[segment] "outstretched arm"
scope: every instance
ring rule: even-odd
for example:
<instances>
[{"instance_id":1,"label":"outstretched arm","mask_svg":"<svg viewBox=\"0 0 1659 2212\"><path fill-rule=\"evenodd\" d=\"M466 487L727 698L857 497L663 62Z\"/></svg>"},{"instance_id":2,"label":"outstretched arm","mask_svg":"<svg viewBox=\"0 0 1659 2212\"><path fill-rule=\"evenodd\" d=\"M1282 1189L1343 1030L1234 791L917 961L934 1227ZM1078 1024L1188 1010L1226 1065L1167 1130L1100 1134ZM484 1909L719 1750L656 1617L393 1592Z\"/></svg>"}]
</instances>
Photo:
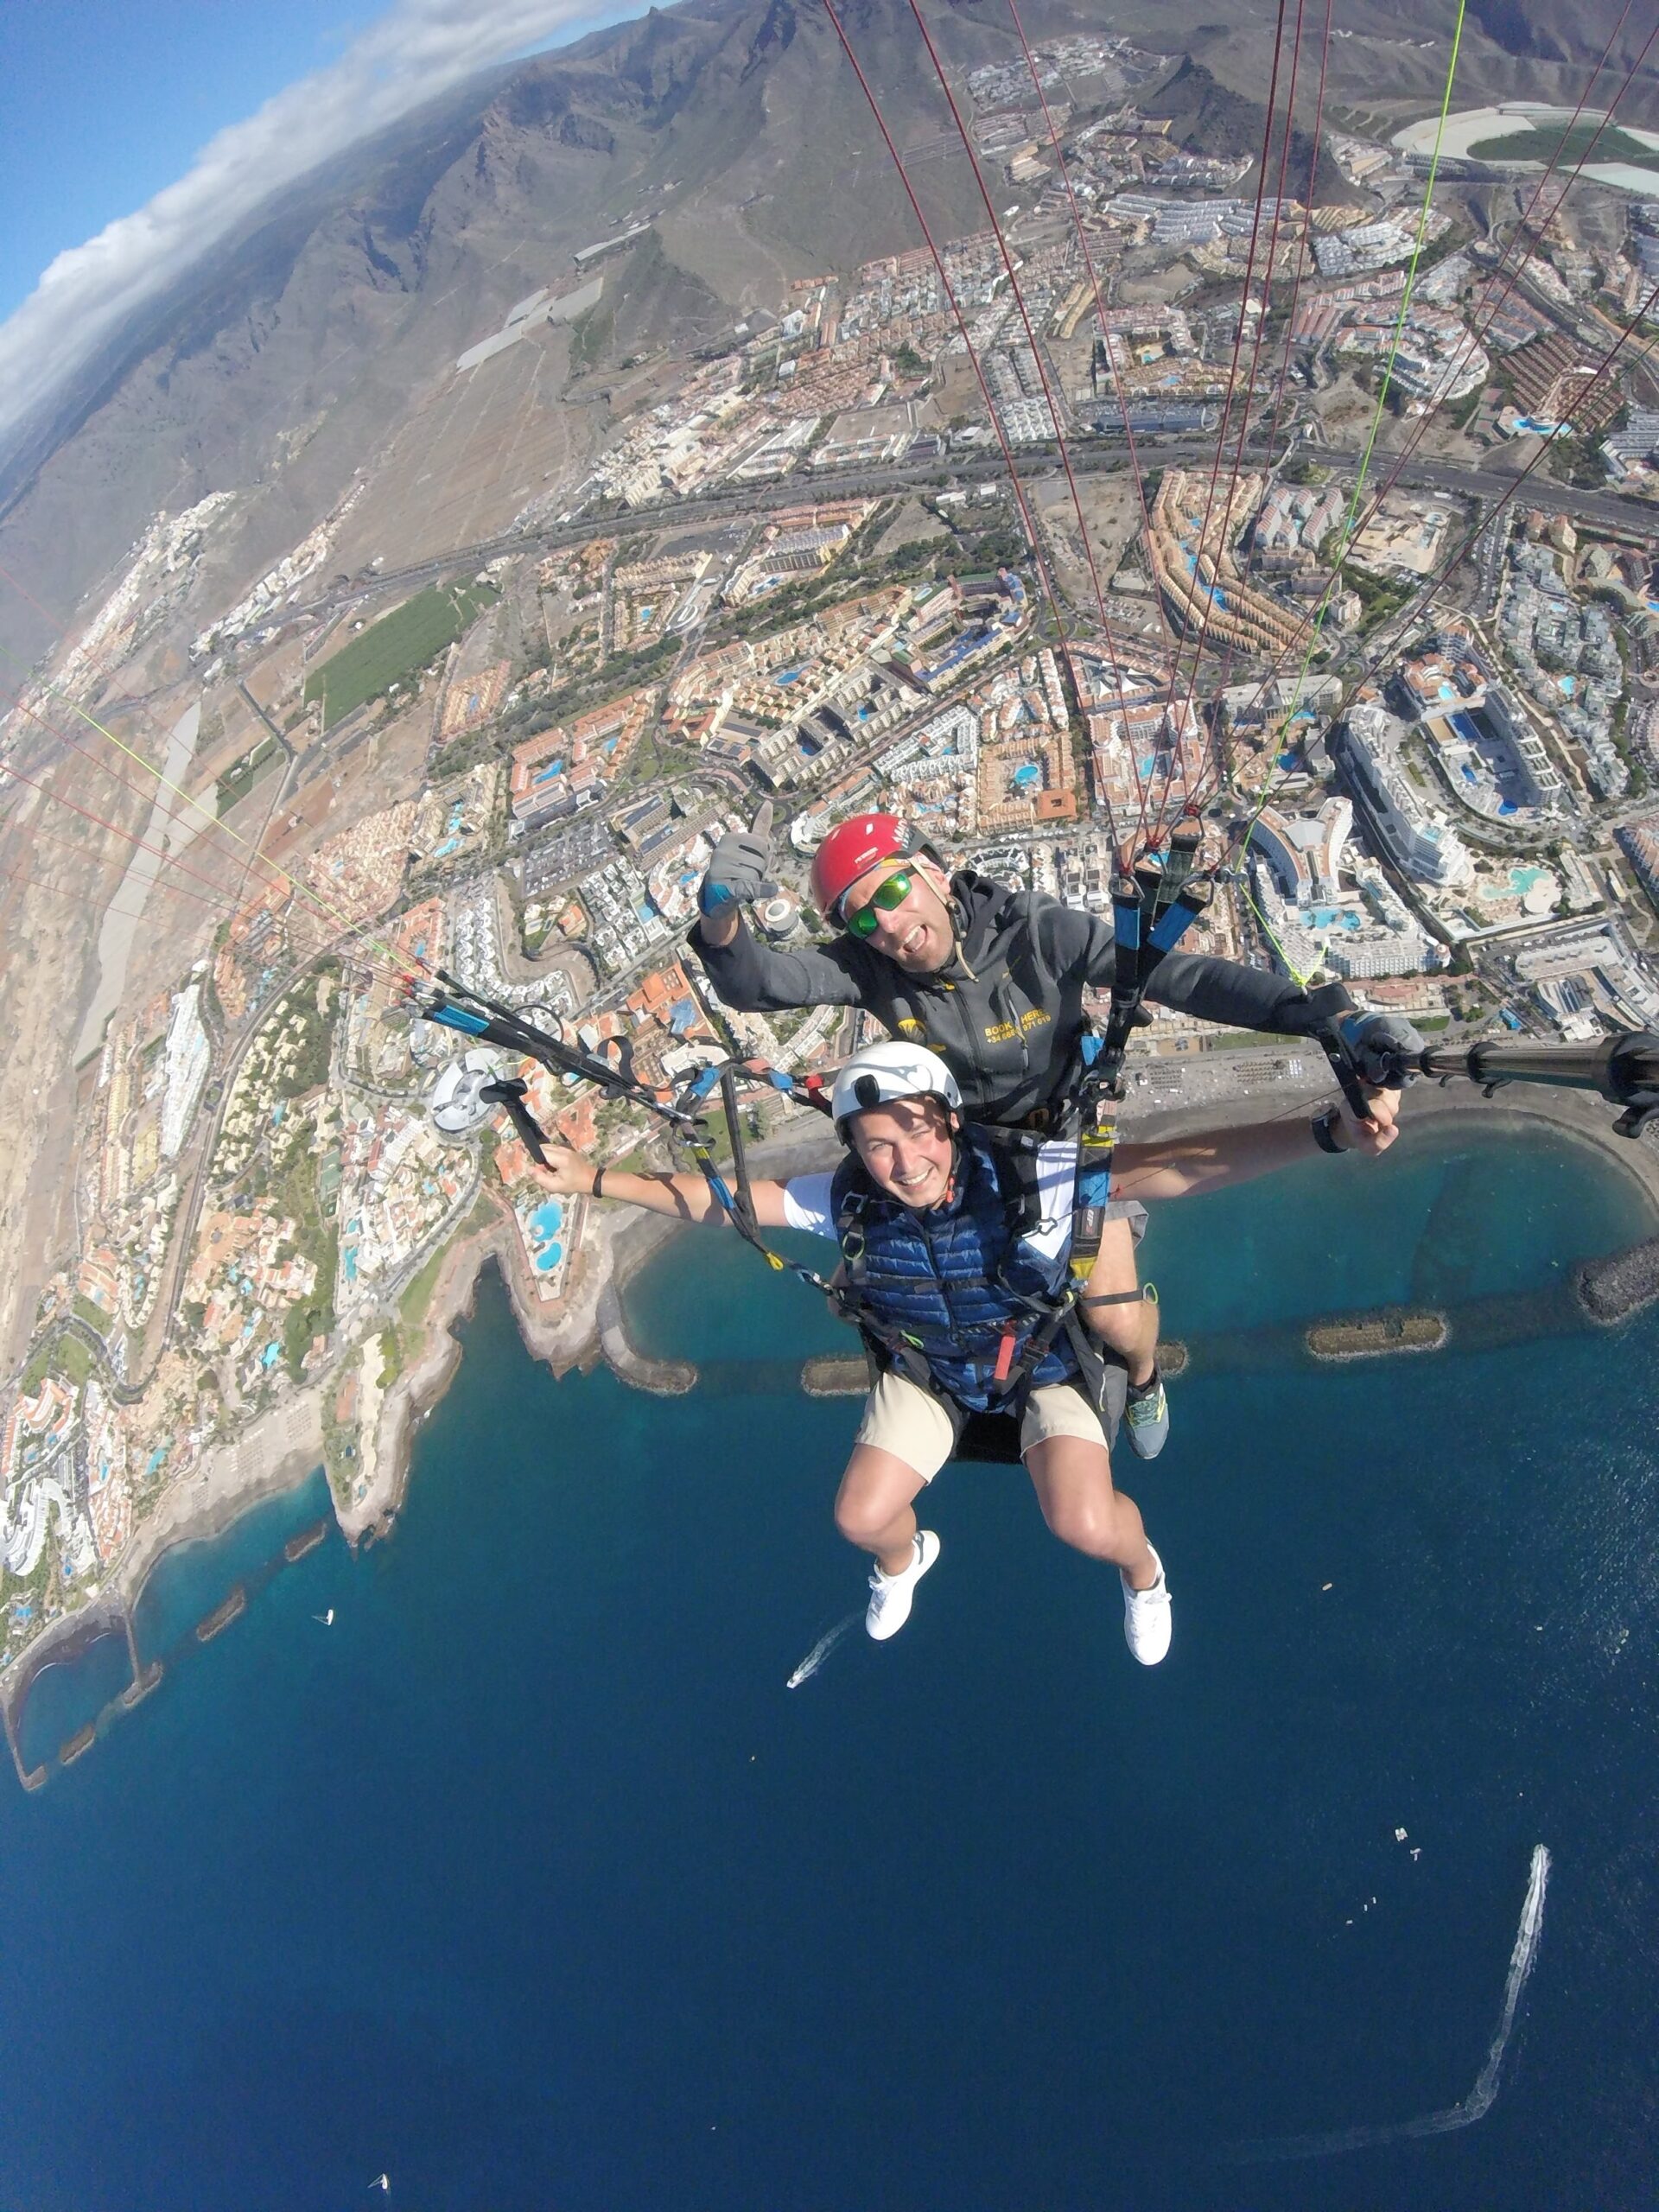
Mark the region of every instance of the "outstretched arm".
<instances>
[{"instance_id":1,"label":"outstretched arm","mask_svg":"<svg viewBox=\"0 0 1659 2212\"><path fill-rule=\"evenodd\" d=\"M1214 956L1170 952L1154 969L1145 993L1148 1000L1189 1016L1228 1027L1297 1036L1309 1035L1313 1025L1306 990L1286 976ZM1109 984L1112 972L1109 964L1100 980Z\"/></svg>"},{"instance_id":2,"label":"outstretched arm","mask_svg":"<svg viewBox=\"0 0 1659 2212\"><path fill-rule=\"evenodd\" d=\"M739 1011L767 1012L829 1004L856 1005L862 997L849 956L855 950L849 944L785 951L760 944L735 910L725 923L699 922L690 933L690 943L701 959L713 987L722 1003Z\"/></svg>"},{"instance_id":3,"label":"outstretched arm","mask_svg":"<svg viewBox=\"0 0 1659 2212\"><path fill-rule=\"evenodd\" d=\"M1118 1147L1111 1185L1113 1197L1148 1200L1201 1194L1307 1160L1319 1150L1309 1119L1293 1118ZM1389 1148L1397 1138L1398 1092L1382 1091L1371 1095L1370 1118L1357 1121L1344 1106L1332 1134L1339 1149L1374 1158Z\"/></svg>"},{"instance_id":4,"label":"outstretched arm","mask_svg":"<svg viewBox=\"0 0 1659 2212\"><path fill-rule=\"evenodd\" d=\"M1297 1035L1307 1034L1311 1025L1305 992L1289 978L1216 957L1169 952L1154 968L1145 992L1147 1000L1224 1027ZM1115 978L1116 958L1110 919L1073 909L1045 894L1033 895L1029 906L1039 943L1055 972L1102 989L1110 988Z\"/></svg>"},{"instance_id":5,"label":"outstretched arm","mask_svg":"<svg viewBox=\"0 0 1659 2212\"><path fill-rule=\"evenodd\" d=\"M1320 1016L1305 988L1287 977L1214 956L1169 952L1152 969L1143 992L1147 1001L1222 1027L1302 1038L1317 1034ZM1116 977L1116 957L1111 926L1106 918L1079 912L1045 895L1030 897L1030 909L1039 943L1057 976L1073 977L1097 988L1109 988ZM1403 1018L1390 1014L1348 1012L1342 1019L1343 1032L1362 1080L1380 1085L1398 1082L1402 1062L1422 1049L1423 1040Z\"/></svg>"},{"instance_id":6,"label":"outstretched arm","mask_svg":"<svg viewBox=\"0 0 1659 2212\"><path fill-rule=\"evenodd\" d=\"M597 1181L603 1181L597 1195L696 1224L721 1226L729 1218L704 1178L700 1173L638 1173L614 1168L600 1169L571 1149L549 1145L547 1169L531 1166L531 1176L543 1188L558 1196L592 1196ZM772 1229L785 1225L783 1185L762 1179L750 1185L757 1224Z\"/></svg>"}]
</instances>

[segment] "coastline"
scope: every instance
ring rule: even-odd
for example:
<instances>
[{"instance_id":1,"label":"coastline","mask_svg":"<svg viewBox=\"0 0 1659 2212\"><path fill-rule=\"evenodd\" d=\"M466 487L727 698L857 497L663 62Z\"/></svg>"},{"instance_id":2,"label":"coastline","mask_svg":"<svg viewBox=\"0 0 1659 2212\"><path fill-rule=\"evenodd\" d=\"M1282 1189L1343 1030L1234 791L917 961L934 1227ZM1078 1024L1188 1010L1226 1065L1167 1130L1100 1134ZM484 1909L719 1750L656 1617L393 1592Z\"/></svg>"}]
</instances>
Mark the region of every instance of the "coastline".
<instances>
[{"instance_id":1,"label":"coastline","mask_svg":"<svg viewBox=\"0 0 1659 2212\"><path fill-rule=\"evenodd\" d=\"M124 1551L88 1603L50 1623L0 1671L0 1719L15 1744L15 1719L35 1680L50 1667L71 1662L95 1643L112 1635L125 1639L133 1662L133 1689L142 1694L148 1685L139 1669L131 1623L143 1587L166 1554L218 1537L255 1506L303 1485L321 1467L322 1386L315 1383L261 1416L240 1438L209 1448L193 1476L167 1493L155 1514L137 1529Z\"/></svg>"},{"instance_id":2,"label":"coastline","mask_svg":"<svg viewBox=\"0 0 1659 2212\"><path fill-rule=\"evenodd\" d=\"M338 1516L349 1541L389 1534L406 1495L412 1433L443 1394L461 1356L453 1326L474 1310L479 1272L490 1258L500 1266L522 1338L530 1352L559 1374L590 1370L602 1357L624 1381L658 1394L677 1395L696 1386L696 1370L690 1363L657 1360L640 1352L627 1336L624 1294L630 1279L686 1225L667 1217L618 1208L600 1217L594 1245L582 1255L582 1273L556 1322L543 1318L524 1273L521 1253L505 1218L451 1247L428 1313L424 1350L387 1392L376 1441L376 1479L367 1497ZM1496 1105L1471 1084L1419 1084L1407 1095L1407 1129L1478 1110L1485 1125L1523 1129L1541 1124L1620 1165L1631 1179L1648 1218L1632 1224L1632 1241L1659 1230L1659 1141L1618 1136L1607 1102L1584 1093L1535 1086ZM1172 1106L1138 1115L1131 1099L1124 1132L1130 1141L1309 1114L1332 1094L1329 1080L1216 1103ZM785 1176L832 1165L840 1149L823 1118L804 1111L749 1154L757 1173Z\"/></svg>"},{"instance_id":3,"label":"coastline","mask_svg":"<svg viewBox=\"0 0 1659 2212\"><path fill-rule=\"evenodd\" d=\"M603 1359L626 1382L659 1395L680 1395L696 1386L696 1370L690 1363L654 1359L639 1351L627 1334L623 1294L631 1278L687 1225L668 1217L616 1206L596 1217L592 1243L580 1255L570 1289L556 1318L544 1315L525 1272L521 1246L502 1204L497 1219L448 1248L424 1319L423 1348L386 1391L373 1444L374 1478L363 1499L336 1511L342 1532L351 1543L390 1534L406 1495L414 1433L442 1396L461 1355L454 1329L474 1311L481 1270L492 1261L499 1268L524 1348L558 1376L589 1371ZM820 1116L804 1110L775 1135L749 1148L751 1166L762 1175L798 1173L834 1159L836 1141Z\"/></svg>"},{"instance_id":4,"label":"coastline","mask_svg":"<svg viewBox=\"0 0 1659 2212\"><path fill-rule=\"evenodd\" d=\"M629 1385L674 1395L696 1387L696 1370L690 1363L655 1359L639 1351L628 1337L624 1295L630 1280L686 1226L671 1217L619 1208L601 1217L556 1319L541 1313L505 1203L495 1201L495 1218L457 1237L447 1249L423 1321L420 1348L385 1392L371 1445L372 1477L363 1499L334 1510L341 1532L353 1546L390 1535L407 1494L415 1433L447 1390L462 1356L455 1328L474 1311L480 1275L491 1262L499 1267L524 1347L558 1376L606 1363ZM137 1530L94 1598L48 1626L0 1672L0 1711L10 1734L33 1681L49 1666L68 1662L107 1635L131 1637L130 1620L144 1584L167 1552L219 1535L253 1506L306 1482L321 1465L323 1407L341 1371L338 1368L261 1416L239 1439L211 1448L199 1469ZM1641 1203L1631 1240L1659 1231L1659 1141L1618 1136L1607 1103L1590 1095L1537 1086L1492 1104L1473 1085L1416 1085L1407 1096L1406 1130L1479 1110L1485 1126L1547 1129L1623 1166ZM1139 1116L1131 1099L1124 1126L1128 1141L1309 1115L1331 1094L1328 1081L1218 1102L1165 1107ZM749 1154L757 1173L785 1176L831 1165L839 1148L818 1116L803 1113Z\"/></svg>"}]
</instances>

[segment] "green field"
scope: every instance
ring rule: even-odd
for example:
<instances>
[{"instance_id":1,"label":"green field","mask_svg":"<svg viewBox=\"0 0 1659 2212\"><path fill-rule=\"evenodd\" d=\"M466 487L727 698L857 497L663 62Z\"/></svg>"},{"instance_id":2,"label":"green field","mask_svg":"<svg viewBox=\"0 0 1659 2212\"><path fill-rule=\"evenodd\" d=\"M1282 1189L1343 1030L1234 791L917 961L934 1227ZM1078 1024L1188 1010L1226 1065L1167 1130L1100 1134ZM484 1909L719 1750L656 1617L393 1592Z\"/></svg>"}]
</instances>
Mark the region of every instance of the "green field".
<instances>
[{"instance_id":1,"label":"green field","mask_svg":"<svg viewBox=\"0 0 1659 2212\"><path fill-rule=\"evenodd\" d=\"M270 762L277 752L276 740L266 734L219 778L216 788L216 812L222 819L247 797L261 769Z\"/></svg>"},{"instance_id":2,"label":"green field","mask_svg":"<svg viewBox=\"0 0 1659 2212\"><path fill-rule=\"evenodd\" d=\"M499 595L492 586L471 584L429 588L365 629L311 674L305 685L304 701L323 700L325 729L330 728L365 702L383 695L391 683L409 679L422 671L468 626L479 613Z\"/></svg>"},{"instance_id":3,"label":"green field","mask_svg":"<svg viewBox=\"0 0 1659 2212\"><path fill-rule=\"evenodd\" d=\"M1497 162L1558 162L1568 170L1583 157L1595 139L1592 166L1618 162L1659 171L1659 149L1649 148L1614 124L1596 137L1597 125L1582 121L1571 128L1552 124L1522 132L1484 139L1468 149L1471 158Z\"/></svg>"}]
</instances>

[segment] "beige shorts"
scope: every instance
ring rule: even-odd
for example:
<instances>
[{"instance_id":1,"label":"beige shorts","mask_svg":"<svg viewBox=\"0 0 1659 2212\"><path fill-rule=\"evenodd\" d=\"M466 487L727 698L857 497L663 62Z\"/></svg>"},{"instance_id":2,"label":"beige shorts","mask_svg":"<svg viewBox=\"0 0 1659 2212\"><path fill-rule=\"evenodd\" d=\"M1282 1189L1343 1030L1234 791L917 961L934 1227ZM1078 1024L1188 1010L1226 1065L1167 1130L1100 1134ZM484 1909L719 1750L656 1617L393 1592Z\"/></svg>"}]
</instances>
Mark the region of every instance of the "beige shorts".
<instances>
[{"instance_id":1,"label":"beige shorts","mask_svg":"<svg viewBox=\"0 0 1659 2212\"><path fill-rule=\"evenodd\" d=\"M870 1391L855 1441L890 1452L929 1483L952 1456L966 1415L962 1409L895 1372L887 1371ZM1080 1391L1067 1382L1041 1387L1031 1392L1020 1422L1020 1447L1022 1457L1038 1444L1058 1436L1076 1437L1109 1449L1101 1419Z\"/></svg>"}]
</instances>

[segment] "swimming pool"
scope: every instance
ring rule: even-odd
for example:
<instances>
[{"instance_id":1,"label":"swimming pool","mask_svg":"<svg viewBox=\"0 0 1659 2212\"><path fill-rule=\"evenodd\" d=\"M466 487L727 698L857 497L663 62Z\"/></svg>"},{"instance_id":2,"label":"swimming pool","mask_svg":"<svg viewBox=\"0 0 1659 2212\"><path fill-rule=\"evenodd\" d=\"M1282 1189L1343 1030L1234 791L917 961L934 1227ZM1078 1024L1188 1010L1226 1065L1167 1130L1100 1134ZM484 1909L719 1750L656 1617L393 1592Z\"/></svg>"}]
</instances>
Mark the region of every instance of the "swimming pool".
<instances>
[{"instance_id":1,"label":"swimming pool","mask_svg":"<svg viewBox=\"0 0 1659 2212\"><path fill-rule=\"evenodd\" d=\"M1206 584L1198 575L1196 557L1189 554L1185 556L1187 570L1192 575L1195 592L1199 593L1209 598L1214 608L1219 611L1225 611L1229 604L1225 594L1213 584Z\"/></svg>"},{"instance_id":2,"label":"swimming pool","mask_svg":"<svg viewBox=\"0 0 1659 2212\"><path fill-rule=\"evenodd\" d=\"M563 1212L562 1202L556 1198L548 1198L526 1217L527 1240L537 1272L550 1273L557 1267L563 1257L563 1246L557 1240L563 1230Z\"/></svg>"}]
</instances>

